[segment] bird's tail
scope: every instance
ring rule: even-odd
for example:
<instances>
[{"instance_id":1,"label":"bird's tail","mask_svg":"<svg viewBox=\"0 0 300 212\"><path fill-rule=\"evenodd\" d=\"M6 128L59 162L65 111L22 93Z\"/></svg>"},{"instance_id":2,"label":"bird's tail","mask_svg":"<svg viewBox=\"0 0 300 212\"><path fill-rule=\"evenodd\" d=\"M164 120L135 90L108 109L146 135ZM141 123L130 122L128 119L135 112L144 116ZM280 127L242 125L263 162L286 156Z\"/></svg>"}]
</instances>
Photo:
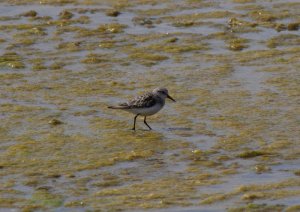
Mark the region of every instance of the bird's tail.
<instances>
[{"instance_id":1,"label":"bird's tail","mask_svg":"<svg viewBox=\"0 0 300 212\"><path fill-rule=\"evenodd\" d=\"M109 109L125 109L125 107L123 106L108 106Z\"/></svg>"}]
</instances>

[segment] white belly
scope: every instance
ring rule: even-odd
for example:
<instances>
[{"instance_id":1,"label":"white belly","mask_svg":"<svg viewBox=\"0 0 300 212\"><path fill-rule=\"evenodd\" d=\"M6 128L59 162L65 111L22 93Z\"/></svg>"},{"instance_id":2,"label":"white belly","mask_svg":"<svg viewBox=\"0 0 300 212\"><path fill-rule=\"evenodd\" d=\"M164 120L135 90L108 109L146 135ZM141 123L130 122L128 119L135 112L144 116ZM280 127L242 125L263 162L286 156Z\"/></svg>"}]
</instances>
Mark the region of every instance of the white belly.
<instances>
[{"instance_id":1,"label":"white belly","mask_svg":"<svg viewBox=\"0 0 300 212\"><path fill-rule=\"evenodd\" d=\"M140 114L142 116L149 116L154 114L161 110L163 106L160 104L155 104L154 106L147 108L143 108L129 109L125 110L134 114Z\"/></svg>"}]
</instances>

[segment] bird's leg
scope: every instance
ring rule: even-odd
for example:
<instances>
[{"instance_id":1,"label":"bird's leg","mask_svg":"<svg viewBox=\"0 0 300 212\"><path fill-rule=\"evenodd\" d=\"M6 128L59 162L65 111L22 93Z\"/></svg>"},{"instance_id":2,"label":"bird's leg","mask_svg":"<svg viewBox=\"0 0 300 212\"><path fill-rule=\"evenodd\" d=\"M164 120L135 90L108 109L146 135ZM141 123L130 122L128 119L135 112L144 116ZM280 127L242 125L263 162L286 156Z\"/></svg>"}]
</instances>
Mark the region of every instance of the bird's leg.
<instances>
[{"instance_id":1,"label":"bird's leg","mask_svg":"<svg viewBox=\"0 0 300 212\"><path fill-rule=\"evenodd\" d=\"M138 113L134 118L134 125L132 129L133 130L135 130L136 119L139 115Z\"/></svg>"},{"instance_id":2,"label":"bird's leg","mask_svg":"<svg viewBox=\"0 0 300 212\"><path fill-rule=\"evenodd\" d=\"M145 125L150 129L148 130L152 130L152 129L148 124L146 121L146 115L144 118L144 121Z\"/></svg>"}]
</instances>

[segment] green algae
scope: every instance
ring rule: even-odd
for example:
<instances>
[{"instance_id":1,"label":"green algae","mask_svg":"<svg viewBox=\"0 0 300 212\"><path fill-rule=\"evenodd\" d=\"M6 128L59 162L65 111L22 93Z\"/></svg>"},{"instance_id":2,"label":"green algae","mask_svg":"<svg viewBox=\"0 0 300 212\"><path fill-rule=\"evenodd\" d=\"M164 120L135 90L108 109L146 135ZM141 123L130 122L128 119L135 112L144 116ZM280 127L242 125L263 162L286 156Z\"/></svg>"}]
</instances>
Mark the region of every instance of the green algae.
<instances>
[{"instance_id":1,"label":"green algae","mask_svg":"<svg viewBox=\"0 0 300 212\"><path fill-rule=\"evenodd\" d=\"M103 40L105 41L101 41L99 45L99 47L104 48L108 48L108 49L116 47L116 41L112 40Z\"/></svg>"},{"instance_id":2,"label":"green algae","mask_svg":"<svg viewBox=\"0 0 300 212\"><path fill-rule=\"evenodd\" d=\"M70 11L66 10L65 10L61 12L60 13L59 15L60 19L70 19L74 16Z\"/></svg>"},{"instance_id":3,"label":"green algae","mask_svg":"<svg viewBox=\"0 0 300 212\"><path fill-rule=\"evenodd\" d=\"M242 200L251 201L255 200L256 199L260 199L265 197L265 196L262 192L259 192L255 193L248 193L244 194L241 198Z\"/></svg>"},{"instance_id":4,"label":"green algae","mask_svg":"<svg viewBox=\"0 0 300 212\"><path fill-rule=\"evenodd\" d=\"M297 31L299 29L300 25L300 23L290 23L287 25L287 29L290 31Z\"/></svg>"},{"instance_id":5,"label":"green algae","mask_svg":"<svg viewBox=\"0 0 300 212\"><path fill-rule=\"evenodd\" d=\"M284 34L286 35L281 35L273 37L268 40L266 45L270 48L274 48L282 46L287 46L291 45L291 46L295 45L300 42L300 36L292 34Z\"/></svg>"},{"instance_id":6,"label":"green algae","mask_svg":"<svg viewBox=\"0 0 300 212\"><path fill-rule=\"evenodd\" d=\"M241 153L238 155L238 157L246 159L249 158L257 157L258 156L262 156L267 154L269 154L261 151L246 151Z\"/></svg>"},{"instance_id":7,"label":"green algae","mask_svg":"<svg viewBox=\"0 0 300 212\"><path fill-rule=\"evenodd\" d=\"M228 49L229 48L231 50L236 51L240 51L248 47L245 43L249 42L248 41L247 39L236 38L229 41Z\"/></svg>"},{"instance_id":8,"label":"green algae","mask_svg":"<svg viewBox=\"0 0 300 212\"><path fill-rule=\"evenodd\" d=\"M67 202L63 205L66 207L83 207L87 205L82 201L78 200L79 201L73 201Z\"/></svg>"},{"instance_id":9,"label":"green algae","mask_svg":"<svg viewBox=\"0 0 300 212\"><path fill-rule=\"evenodd\" d=\"M168 7L170 8L154 9L149 9L145 10L137 11L137 15L138 14L145 16L157 16L169 13L175 9L171 7L173 6Z\"/></svg>"},{"instance_id":10,"label":"green algae","mask_svg":"<svg viewBox=\"0 0 300 212\"><path fill-rule=\"evenodd\" d=\"M299 195L299 191L291 191L284 189L284 188L292 186L297 186L299 185L299 181L300 180L291 178L287 180L279 182L260 185L254 185L254 184L247 186L242 186L231 191L225 194L216 193L205 196L207 197L200 203L203 204L211 204L215 202L222 201L224 201L234 196L238 196L241 195L241 199L245 201L253 200L258 199L265 199L270 198L275 199L287 197L296 195L297 196Z\"/></svg>"},{"instance_id":11,"label":"green algae","mask_svg":"<svg viewBox=\"0 0 300 212\"><path fill-rule=\"evenodd\" d=\"M108 173L104 175L102 180L97 182L93 183L93 186L100 187L119 186L122 182L123 181L116 176Z\"/></svg>"},{"instance_id":12,"label":"green algae","mask_svg":"<svg viewBox=\"0 0 300 212\"><path fill-rule=\"evenodd\" d=\"M291 178L279 182L263 184L264 185L252 185L242 186L238 188L238 191L246 192L247 191L265 191L271 189L280 189L288 187L297 186L299 185L300 180L295 178Z\"/></svg>"},{"instance_id":13,"label":"green algae","mask_svg":"<svg viewBox=\"0 0 300 212\"><path fill-rule=\"evenodd\" d=\"M256 204L250 203L245 206L240 207L236 208L231 208L227 211L234 212L239 212L243 211L249 212L247 211L252 212L267 211L265 212L272 211L281 211L286 207L283 205L276 205L260 204Z\"/></svg>"},{"instance_id":14,"label":"green algae","mask_svg":"<svg viewBox=\"0 0 300 212\"><path fill-rule=\"evenodd\" d=\"M31 200L30 199L31 204L35 204L44 207L58 207L62 205L63 204L63 200L61 196L59 195L54 194L47 192L49 191L42 190L38 190L32 195Z\"/></svg>"},{"instance_id":15,"label":"green algae","mask_svg":"<svg viewBox=\"0 0 300 212\"><path fill-rule=\"evenodd\" d=\"M2 30L9 31L17 29L18 30L28 30L34 27L34 25L32 24L17 24L13 25L13 24L11 25L1 25L0 28Z\"/></svg>"},{"instance_id":16,"label":"green algae","mask_svg":"<svg viewBox=\"0 0 300 212\"><path fill-rule=\"evenodd\" d=\"M277 58L275 57L283 54L283 52L275 49L271 49L273 50L269 50L253 51L245 51L239 55L238 59L237 57L238 62L243 63L247 63L257 61L257 62L261 60L272 59Z\"/></svg>"},{"instance_id":17,"label":"green algae","mask_svg":"<svg viewBox=\"0 0 300 212\"><path fill-rule=\"evenodd\" d=\"M142 50L136 49L131 49L129 54L128 52L128 58L132 60L135 60L141 64L142 64L146 66L151 66L156 64L162 61L170 59L169 58L169 57L165 55L155 53L145 52ZM128 51L127 49L126 51Z\"/></svg>"},{"instance_id":18,"label":"green algae","mask_svg":"<svg viewBox=\"0 0 300 212\"><path fill-rule=\"evenodd\" d=\"M271 170L271 168L263 164L259 164L254 167L256 173L261 174L261 173L270 172Z\"/></svg>"},{"instance_id":19,"label":"green algae","mask_svg":"<svg viewBox=\"0 0 300 212\"><path fill-rule=\"evenodd\" d=\"M47 123L54 126L58 125L63 124L63 122L57 119L52 119Z\"/></svg>"},{"instance_id":20,"label":"green algae","mask_svg":"<svg viewBox=\"0 0 300 212\"><path fill-rule=\"evenodd\" d=\"M188 205L188 202L184 201L186 195L191 192L195 192L191 185L196 184L202 185L205 184L213 184L217 182L208 179L212 175L206 175L206 177L200 178L196 177L192 177L182 182L175 178L162 179L162 180L155 182L146 182L132 186L119 189L105 189L101 191L94 194L94 199L95 197L98 201L102 201L97 204L103 204L112 206L116 209L121 207L121 205L126 208L137 207L141 209L148 208L161 208L166 205L175 204L181 206ZM128 193L128 197L124 199L120 196L124 193ZM174 189L181 192L174 193ZM171 185L176 182L176 187ZM142 204L139 202L145 202L148 204ZM158 200L161 204L156 204ZM115 204L108 204L112 202ZM174 195L169 195L172 193Z\"/></svg>"},{"instance_id":21,"label":"green algae","mask_svg":"<svg viewBox=\"0 0 300 212\"><path fill-rule=\"evenodd\" d=\"M144 53L140 52L141 53L134 53L129 56L132 59L144 60L153 61L162 61L168 59L168 57L163 55L155 54Z\"/></svg>"},{"instance_id":22,"label":"green algae","mask_svg":"<svg viewBox=\"0 0 300 212\"><path fill-rule=\"evenodd\" d=\"M100 32L105 33L103 32L108 33L119 33L123 32L123 31L127 26L123 24L113 23L111 24L104 24L99 26L97 30Z\"/></svg>"},{"instance_id":23,"label":"green algae","mask_svg":"<svg viewBox=\"0 0 300 212\"><path fill-rule=\"evenodd\" d=\"M100 63L107 62L109 57L107 55L99 54L94 54L92 53L88 55L87 54L86 58L81 61L82 63L91 64L96 64Z\"/></svg>"},{"instance_id":24,"label":"green algae","mask_svg":"<svg viewBox=\"0 0 300 212\"><path fill-rule=\"evenodd\" d=\"M47 0L41 0L40 3L41 4L46 4L60 6L68 4L76 4L77 2L77 0L53 0L55 1Z\"/></svg>"},{"instance_id":25,"label":"green algae","mask_svg":"<svg viewBox=\"0 0 300 212\"><path fill-rule=\"evenodd\" d=\"M246 3L254 3L257 1L255 0L232 0L232 2L237 3L243 4Z\"/></svg>"},{"instance_id":26,"label":"green algae","mask_svg":"<svg viewBox=\"0 0 300 212\"><path fill-rule=\"evenodd\" d=\"M19 73L10 73L12 74L8 73L10 74L0 74L0 79L3 80L9 80L20 79L24 77L26 75Z\"/></svg>"},{"instance_id":27,"label":"green algae","mask_svg":"<svg viewBox=\"0 0 300 212\"><path fill-rule=\"evenodd\" d=\"M259 10L261 11L254 11L250 12L249 16L251 17L255 20L261 22L271 22L275 21L278 17L278 14L276 14L276 15L269 11Z\"/></svg>"},{"instance_id":28,"label":"green algae","mask_svg":"<svg viewBox=\"0 0 300 212\"><path fill-rule=\"evenodd\" d=\"M1 16L0 19L0 21L5 21L18 20L20 19L20 17L6 16Z\"/></svg>"},{"instance_id":29,"label":"green algae","mask_svg":"<svg viewBox=\"0 0 300 212\"><path fill-rule=\"evenodd\" d=\"M20 16L29 17L35 17L39 14L34 10L29 10L31 11L28 11L22 14L20 14Z\"/></svg>"},{"instance_id":30,"label":"green algae","mask_svg":"<svg viewBox=\"0 0 300 212\"><path fill-rule=\"evenodd\" d=\"M136 42L140 42L143 43L151 41L154 41L159 39L168 37L168 36L164 34L160 34L156 33L154 34L149 34L137 35L139 36L135 35L134 35L129 36L133 38L132 39Z\"/></svg>"},{"instance_id":31,"label":"green algae","mask_svg":"<svg viewBox=\"0 0 300 212\"><path fill-rule=\"evenodd\" d=\"M165 45L161 44L157 44L148 46L149 50L160 51L162 51L168 53L182 53L199 50L208 50L208 48L206 44L194 44L187 42L184 44L175 44L171 42L170 44Z\"/></svg>"},{"instance_id":32,"label":"green algae","mask_svg":"<svg viewBox=\"0 0 300 212\"><path fill-rule=\"evenodd\" d=\"M168 16L163 18L163 20L174 21L180 20L189 21L196 21L200 19L220 18L226 18L235 16L238 17L238 15L232 12L219 10L219 11L206 12L202 13L188 14L180 15L173 17L175 16Z\"/></svg>"},{"instance_id":33,"label":"green algae","mask_svg":"<svg viewBox=\"0 0 300 212\"><path fill-rule=\"evenodd\" d=\"M107 11L106 12L106 13L107 16L116 17L120 15L122 13L117 10L109 10Z\"/></svg>"},{"instance_id":34,"label":"green algae","mask_svg":"<svg viewBox=\"0 0 300 212\"><path fill-rule=\"evenodd\" d=\"M72 52L79 51L81 50L80 45L81 47L81 42L67 42L65 43L60 43L57 47L57 49L64 50L64 51L68 51Z\"/></svg>"},{"instance_id":35,"label":"green algae","mask_svg":"<svg viewBox=\"0 0 300 212\"><path fill-rule=\"evenodd\" d=\"M231 204L230 210L245 211L286 209L297 212L297 207L289 203L285 206L248 204L257 201L285 201L299 196L298 169L286 170L295 178L260 184L258 180L251 184L243 183L239 186L218 191L212 185L224 185L231 176L237 178L243 174L268 174L275 178L279 172L274 166L299 159L298 136L297 108L299 55L298 38L292 30L297 30L297 15L297 4L268 2L268 10L259 1L234 1L230 12L219 7L219 3L189 0L175 5L169 1L150 1L146 0L113 2L105 1L44 1L40 3L55 6L65 5L71 14L42 17L40 13L32 16L0 17L0 29L9 36L1 37L0 43L4 50L0 78L3 82L1 86L0 115L4 127L0 127L1 151L0 175L11 180L4 180L0 207L15 208L26 211L39 210L136 210L182 207L213 207L218 204ZM138 119L139 130L131 132L133 116L126 113L108 110L107 106L133 96L136 89L138 94L158 86L166 86L179 103L166 105L166 109L147 120L155 131L145 131L142 119ZM282 33L266 39L243 39L253 33L269 32L274 29ZM260 83L252 85L254 90L237 77L241 72L249 82L255 82L255 76L264 76ZM140 18L137 26L125 22L129 14ZM206 37L194 31L198 26L211 28ZM210 7L211 12L184 13L191 9ZM8 65L7 61L24 63L21 69ZM65 123L55 127L47 122L57 119ZM100 15L112 15L100 23L94 18ZM21 5L32 5L33 1L9 1ZM165 25L171 28L170 32L160 30ZM85 6L98 7L102 9L90 9ZM135 34L136 30L147 33ZM159 9L151 9L154 4Z\"/></svg>"},{"instance_id":36,"label":"green algae","mask_svg":"<svg viewBox=\"0 0 300 212\"><path fill-rule=\"evenodd\" d=\"M300 207L300 205L293 205L295 206L291 206L287 208L286 209L287 212L294 212L299 211Z\"/></svg>"},{"instance_id":37,"label":"green algae","mask_svg":"<svg viewBox=\"0 0 300 212\"><path fill-rule=\"evenodd\" d=\"M197 25L194 23L196 22L190 21L185 21L181 22L177 22L173 24L173 26L178 27L189 27Z\"/></svg>"},{"instance_id":38,"label":"green algae","mask_svg":"<svg viewBox=\"0 0 300 212\"><path fill-rule=\"evenodd\" d=\"M14 69L21 69L25 68L25 64L23 62L23 57L22 57L18 54L14 52L9 52L2 54L0 58L0 66L2 66Z\"/></svg>"},{"instance_id":39,"label":"green algae","mask_svg":"<svg viewBox=\"0 0 300 212\"><path fill-rule=\"evenodd\" d=\"M228 21L228 28L232 31L230 32L239 33L255 32L259 32L261 30L257 29L258 23L254 22L250 22L242 20L243 19L234 18L230 18Z\"/></svg>"},{"instance_id":40,"label":"green algae","mask_svg":"<svg viewBox=\"0 0 300 212\"><path fill-rule=\"evenodd\" d=\"M298 176L300 176L300 170L296 170L295 172L294 170L294 174Z\"/></svg>"},{"instance_id":41,"label":"green algae","mask_svg":"<svg viewBox=\"0 0 300 212\"><path fill-rule=\"evenodd\" d=\"M25 201L25 199L17 198L3 198L1 196L0 200L0 203L1 207L6 208L11 208L17 203L21 202L21 203Z\"/></svg>"},{"instance_id":42,"label":"green algae","mask_svg":"<svg viewBox=\"0 0 300 212\"><path fill-rule=\"evenodd\" d=\"M49 67L49 69L54 70L62 70L63 68L66 64L67 63L61 62L56 62L52 63Z\"/></svg>"},{"instance_id":43,"label":"green algae","mask_svg":"<svg viewBox=\"0 0 300 212\"><path fill-rule=\"evenodd\" d=\"M278 32L283 31L287 29L287 26L284 24L277 24L274 26L275 28Z\"/></svg>"}]
</instances>

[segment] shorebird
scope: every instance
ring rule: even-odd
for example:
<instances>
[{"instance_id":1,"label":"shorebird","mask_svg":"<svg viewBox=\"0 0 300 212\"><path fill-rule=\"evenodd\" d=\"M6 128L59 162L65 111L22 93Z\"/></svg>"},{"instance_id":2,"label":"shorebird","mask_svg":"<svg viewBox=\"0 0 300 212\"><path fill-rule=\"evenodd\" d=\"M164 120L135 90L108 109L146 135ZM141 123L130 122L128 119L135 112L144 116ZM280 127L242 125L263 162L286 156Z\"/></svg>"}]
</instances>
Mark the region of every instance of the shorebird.
<instances>
[{"instance_id":1,"label":"shorebird","mask_svg":"<svg viewBox=\"0 0 300 212\"><path fill-rule=\"evenodd\" d=\"M114 109L120 109L135 114L134 120L134 124L132 130L135 130L136 120L137 116L144 116L144 124L150 129L148 130L152 130L152 129L148 124L146 121L146 116L150 116L155 114L163 108L165 104L165 99L168 98L175 102L177 102L168 94L168 90L165 88L155 88L152 92L148 92L140 96L135 97L135 98L124 103L122 103L117 106L110 106L107 108Z\"/></svg>"}]
</instances>

